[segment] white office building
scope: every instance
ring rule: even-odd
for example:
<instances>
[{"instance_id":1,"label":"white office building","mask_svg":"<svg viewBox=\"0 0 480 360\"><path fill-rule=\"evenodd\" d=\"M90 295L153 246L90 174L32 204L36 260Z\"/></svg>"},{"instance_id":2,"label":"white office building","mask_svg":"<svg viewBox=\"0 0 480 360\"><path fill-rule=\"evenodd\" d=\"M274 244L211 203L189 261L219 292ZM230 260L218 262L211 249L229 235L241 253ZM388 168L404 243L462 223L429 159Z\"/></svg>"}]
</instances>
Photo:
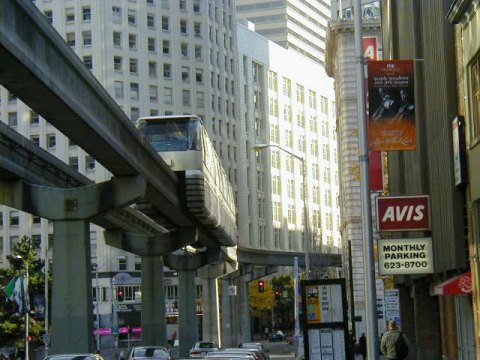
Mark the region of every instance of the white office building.
<instances>
[{"instance_id":1,"label":"white office building","mask_svg":"<svg viewBox=\"0 0 480 360\"><path fill-rule=\"evenodd\" d=\"M338 198L339 192L335 110L333 80L326 75L322 66L291 50L287 50L253 31L253 23L237 24L239 61L241 118L240 143L244 144L239 152L239 163L244 164L243 171L239 173L238 184L239 232L247 235L240 238L240 242L247 240L256 248L289 251L304 251L305 209L307 205L307 217L311 230L309 252L337 252L341 242L339 228L340 218ZM260 143L271 145L258 152L253 148ZM306 164L305 184L302 171Z\"/></svg>"}]
</instances>

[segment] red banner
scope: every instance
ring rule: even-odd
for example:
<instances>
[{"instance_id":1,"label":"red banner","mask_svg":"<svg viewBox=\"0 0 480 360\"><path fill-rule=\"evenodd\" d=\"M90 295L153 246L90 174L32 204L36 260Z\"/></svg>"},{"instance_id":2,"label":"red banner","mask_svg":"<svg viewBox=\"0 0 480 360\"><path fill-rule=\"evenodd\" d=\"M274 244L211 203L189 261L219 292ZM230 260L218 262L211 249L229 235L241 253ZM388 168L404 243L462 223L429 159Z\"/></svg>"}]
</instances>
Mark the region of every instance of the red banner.
<instances>
[{"instance_id":1,"label":"red banner","mask_svg":"<svg viewBox=\"0 0 480 360\"><path fill-rule=\"evenodd\" d=\"M391 60L387 61L368 61L368 101L369 123L369 142L370 150L375 151L382 150L386 151L399 150L414 150L416 146L416 134L414 92L414 63L410 60Z\"/></svg>"},{"instance_id":2,"label":"red banner","mask_svg":"<svg viewBox=\"0 0 480 360\"><path fill-rule=\"evenodd\" d=\"M419 196L385 197L377 197L377 215L378 231L415 231L430 230L429 203L429 195L423 195Z\"/></svg>"},{"instance_id":3,"label":"red banner","mask_svg":"<svg viewBox=\"0 0 480 360\"><path fill-rule=\"evenodd\" d=\"M383 159L383 153L379 151L371 151L369 154L369 163L370 185L370 191L384 191L384 181L383 174L384 176Z\"/></svg>"}]
</instances>

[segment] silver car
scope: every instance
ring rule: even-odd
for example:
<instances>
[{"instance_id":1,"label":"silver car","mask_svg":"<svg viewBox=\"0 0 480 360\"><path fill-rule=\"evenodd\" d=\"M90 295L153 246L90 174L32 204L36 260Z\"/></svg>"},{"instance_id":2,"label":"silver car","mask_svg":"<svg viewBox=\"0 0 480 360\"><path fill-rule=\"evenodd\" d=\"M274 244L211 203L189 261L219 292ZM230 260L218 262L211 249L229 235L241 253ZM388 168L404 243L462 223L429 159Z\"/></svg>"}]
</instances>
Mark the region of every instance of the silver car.
<instances>
[{"instance_id":1,"label":"silver car","mask_svg":"<svg viewBox=\"0 0 480 360\"><path fill-rule=\"evenodd\" d=\"M190 358L202 358L206 356L209 353L218 351L219 349L218 345L213 342L200 341L195 343L195 344L190 351Z\"/></svg>"},{"instance_id":2,"label":"silver car","mask_svg":"<svg viewBox=\"0 0 480 360\"><path fill-rule=\"evenodd\" d=\"M170 354L168 350L162 346L136 346L131 349L127 355L126 360L171 360Z\"/></svg>"},{"instance_id":3,"label":"silver car","mask_svg":"<svg viewBox=\"0 0 480 360\"><path fill-rule=\"evenodd\" d=\"M77 353L73 354L60 354L47 356L44 360L104 360L104 359L101 355L93 353Z\"/></svg>"}]
</instances>

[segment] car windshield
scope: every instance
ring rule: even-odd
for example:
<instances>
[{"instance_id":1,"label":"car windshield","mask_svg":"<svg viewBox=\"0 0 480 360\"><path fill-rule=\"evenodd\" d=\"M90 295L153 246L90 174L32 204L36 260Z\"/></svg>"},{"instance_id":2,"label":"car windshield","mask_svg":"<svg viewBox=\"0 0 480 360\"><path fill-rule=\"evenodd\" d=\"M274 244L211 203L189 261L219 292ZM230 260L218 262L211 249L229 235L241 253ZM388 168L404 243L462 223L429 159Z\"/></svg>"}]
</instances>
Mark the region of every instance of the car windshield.
<instances>
[{"instance_id":1,"label":"car windshield","mask_svg":"<svg viewBox=\"0 0 480 360\"><path fill-rule=\"evenodd\" d=\"M150 348L139 348L134 350L133 353L132 357L167 357L166 351L162 348L156 348L152 347Z\"/></svg>"},{"instance_id":2,"label":"car windshield","mask_svg":"<svg viewBox=\"0 0 480 360\"><path fill-rule=\"evenodd\" d=\"M199 343L197 347L201 349L208 348L216 348L216 345L213 343Z\"/></svg>"}]
</instances>

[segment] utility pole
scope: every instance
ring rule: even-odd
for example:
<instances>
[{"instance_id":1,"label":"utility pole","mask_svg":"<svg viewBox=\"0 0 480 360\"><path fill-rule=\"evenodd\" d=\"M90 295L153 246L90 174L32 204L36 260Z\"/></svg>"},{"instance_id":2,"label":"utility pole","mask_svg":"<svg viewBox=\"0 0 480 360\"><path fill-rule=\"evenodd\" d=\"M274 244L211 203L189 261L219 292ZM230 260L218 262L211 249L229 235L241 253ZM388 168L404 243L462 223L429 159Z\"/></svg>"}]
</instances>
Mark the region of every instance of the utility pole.
<instances>
[{"instance_id":1,"label":"utility pole","mask_svg":"<svg viewBox=\"0 0 480 360\"><path fill-rule=\"evenodd\" d=\"M362 232L364 259L366 318L367 344L367 352L371 360L378 360L379 356L378 351L378 328L377 323L376 300L375 266L373 245L372 226L371 203L369 183L369 155L366 118L364 78L363 37L362 24L361 0L355 0L354 7L355 58L356 62L357 104L359 135L359 156L361 193L362 221Z\"/></svg>"}]
</instances>

